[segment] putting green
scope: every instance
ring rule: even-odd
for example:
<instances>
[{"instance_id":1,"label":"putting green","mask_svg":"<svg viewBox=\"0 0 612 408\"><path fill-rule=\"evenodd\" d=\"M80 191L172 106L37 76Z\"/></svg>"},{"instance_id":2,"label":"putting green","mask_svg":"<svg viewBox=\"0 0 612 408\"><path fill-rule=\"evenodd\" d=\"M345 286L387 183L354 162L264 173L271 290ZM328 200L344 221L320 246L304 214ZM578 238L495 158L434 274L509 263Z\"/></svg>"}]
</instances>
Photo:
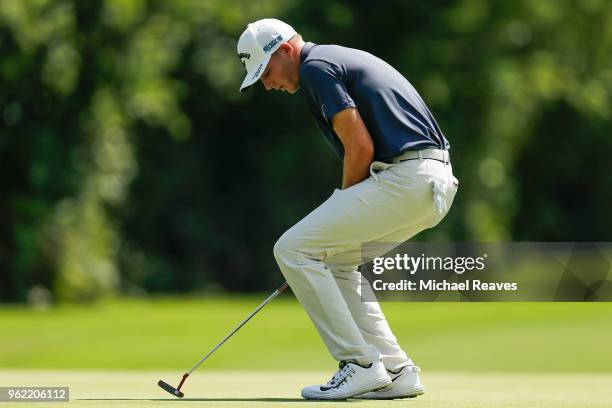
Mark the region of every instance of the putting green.
<instances>
[{"instance_id":1,"label":"putting green","mask_svg":"<svg viewBox=\"0 0 612 408\"><path fill-rule=\"evenodd\" d=\"M563 408L612 407L612 374L519 374L493 374L424 372L422 377L427 390L426 394L415 399L386 401L309 402L299 398L299 391L302 385L316 383L327 378L330 373L316 372L295 372L203 371L193 374L184 387L186 397L182 400L172 397L156 385L159 378L176 385L181 372L132 371L50 371L4 370L0 373L0 385L57 386L69 386L71 402L67 403L53 403L53 407L87 408L102 407L169 407L174 406L245 407L302 407L306 404L315 404L316 408L345 406L356 407L370 407L481 408ZM41 403L20 403L14 407L41 407Z\"/></svg>"},{"instance_id":2,"label":"putting green","mask_svg":"<svg viewBox=\"0 0 612 408\"><path fill-rule=\"evenodd\" d=\"M298 393L302 386L327 381L336 364L329 356L307 316L292 296L285 295L269 305L201 367L185 385L186 398L182 400L172 397L157 386L159 378L176 386L182 374L257 305L263 297L152 299L114 299L86 307L64 306L45 311L37 311L22 307L1 307L0 314L3 330L0 336L0 386L70 386L71 403L54 403L52 407L145 407L178 404L216 407L305 406ZM400 342L422 368L426 394L415 399L388 402L354 401L336 403L316 402L317 407L348 405L355 407L498 408L507 407L551 408L612 407L612 348L612 303L385 303L383 308ZM38 407L49 404L20 403L19 407Z\"/></svg>"}]
</instances>

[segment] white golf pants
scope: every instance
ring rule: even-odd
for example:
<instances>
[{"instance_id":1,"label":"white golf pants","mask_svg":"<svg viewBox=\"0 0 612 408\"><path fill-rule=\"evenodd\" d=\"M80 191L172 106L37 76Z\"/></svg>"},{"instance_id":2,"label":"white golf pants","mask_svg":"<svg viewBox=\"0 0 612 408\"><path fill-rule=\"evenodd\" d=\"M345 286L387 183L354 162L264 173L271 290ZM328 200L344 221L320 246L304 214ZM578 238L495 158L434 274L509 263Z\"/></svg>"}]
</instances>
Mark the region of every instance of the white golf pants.
<instances>
[{"instance_id":1,"label":"white golf pants","mask_svg":"<svg viewBox=\"0 0 612 408\"><path fill-rule=\"evenodd\" d=\"M345 190L335 190L330 198L282 235L274 247L274 255L293 292L310 317L333 357L337 360L354 360L363 365L382 359L386 369L395 370L413 363L399 345L377 302L362 302L361 290L372 290L368 285L362 286L360 273L355 269L361 264L384 253L362 254L362 244L374 242L401 244L423 230L434 226L440 222L449 210L457 190L458 181L453 177L451 164L435 160L419 158L392 164L373 162L370 168L371 177ZM386 246L385 253L392 247Z\"/></svg>"}]
</instances>

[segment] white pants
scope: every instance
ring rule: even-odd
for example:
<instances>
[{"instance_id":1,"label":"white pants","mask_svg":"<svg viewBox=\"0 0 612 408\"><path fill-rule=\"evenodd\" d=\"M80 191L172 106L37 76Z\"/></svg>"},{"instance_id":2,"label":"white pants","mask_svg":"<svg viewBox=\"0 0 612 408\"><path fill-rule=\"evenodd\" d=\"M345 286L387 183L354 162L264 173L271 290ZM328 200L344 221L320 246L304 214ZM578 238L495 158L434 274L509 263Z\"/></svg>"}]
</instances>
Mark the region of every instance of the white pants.
<instances>
[{"instance_id":1,"label":"white pants","mask_svg":"<svg viewBox=\"0 0 612 408\"><path fill-rule=\"evenodd\" d=\"M396 341L378 302L361 302L361 290L372 290L368 285L362 286L360 273L355 269L361 264L384 253L362 254L362 243L380 242L401 244L421 231L439 223L449 210L459 184L452 174L451 164L429 159L416 159L393 164L373 162L370 168L371 177L345 190L335 190L331 197L281 236L274 247L274 254L281 270L295 295L307 312L335 360L354 360L360 364L367 364L381 359L387 369L394 370L413 363ZM392 247L380 246L384 252L388 252Z\"/></svg>"}]
</instances>

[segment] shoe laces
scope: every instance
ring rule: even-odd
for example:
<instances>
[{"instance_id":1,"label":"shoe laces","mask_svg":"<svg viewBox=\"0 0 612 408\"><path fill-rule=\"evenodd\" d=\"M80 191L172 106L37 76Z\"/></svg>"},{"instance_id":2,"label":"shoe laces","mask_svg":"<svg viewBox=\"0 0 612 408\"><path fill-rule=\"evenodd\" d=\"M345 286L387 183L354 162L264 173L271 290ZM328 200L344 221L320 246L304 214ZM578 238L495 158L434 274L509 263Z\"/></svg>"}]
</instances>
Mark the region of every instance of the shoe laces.
<instances>
[{"instance_id":1,"label":"shoe laces","mask_svg":"<svg viewBox=\"0 0 612 408\"><path fill-rule=\"evenodd\" d=\"M342 383L349 377L352 377L353 374L355 374L355 369L349 365L347 361L341 361L339 364L339 369L332 377L325 386L333 387Z\"/></svg>"}]
</instances>

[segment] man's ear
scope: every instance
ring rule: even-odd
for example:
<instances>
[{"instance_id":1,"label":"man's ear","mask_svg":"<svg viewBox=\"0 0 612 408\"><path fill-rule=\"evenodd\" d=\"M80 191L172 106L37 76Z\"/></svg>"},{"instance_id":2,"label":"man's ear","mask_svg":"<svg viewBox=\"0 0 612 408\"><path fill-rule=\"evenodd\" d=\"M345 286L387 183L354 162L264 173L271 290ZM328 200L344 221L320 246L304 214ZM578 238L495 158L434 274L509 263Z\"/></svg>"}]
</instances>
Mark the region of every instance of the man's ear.
<instances>
[{"instance_id":1,"label":"man's ear","mask_svg":"<svg viewBox=\"0 0 612 408\"><path fill-rule=\"evenodd\" d=\"M283 51L289 55L292 53L293 49L291 45L289 43L285 42L280 45L279 49Z\"/></svg>"}]
</instances>

